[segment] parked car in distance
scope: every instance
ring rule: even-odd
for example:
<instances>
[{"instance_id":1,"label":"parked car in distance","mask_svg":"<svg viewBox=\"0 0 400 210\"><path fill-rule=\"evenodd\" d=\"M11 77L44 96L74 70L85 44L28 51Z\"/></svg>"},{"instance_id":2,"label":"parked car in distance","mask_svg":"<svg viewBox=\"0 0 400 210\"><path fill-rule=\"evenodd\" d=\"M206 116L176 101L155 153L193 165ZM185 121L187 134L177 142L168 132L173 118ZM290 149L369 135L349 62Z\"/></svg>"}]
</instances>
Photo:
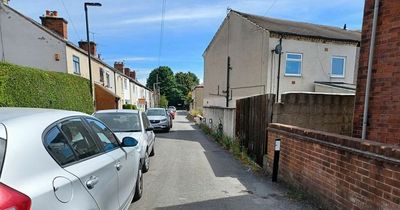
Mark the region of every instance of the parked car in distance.
<instances>
[{"instance_id":1,"label":"parked car in distance","mask_svg":"<svg viewBox=\"0 0 400 210\"><path fill-rule=\"evenodd\" d=\"M141 197L143 186L140 157L136 147L138 142L130 137L123 138L121 144L111 130L99 120L83 113L57 110L22 108L0 108L0 209L35 210L48 210L95 209L128 209L132 201Z\"/></svg>"},{"instance_id":2,"label":"parked car in distance","mask_svg":"<svg viewBox=\"0 0 400 210\"><path fill-rule=\"evenodd\" d=\"M172 127L172 122L171 117L164 108L149 108L146 112L146 114L151 123L154 128L154 130L160 131L164 131L169 132Z\"/></svg>"},{"instance_id":3,"label":"parked car in distance","mask_svg":"<svg viewBox=\"0 0 400 210\"><path fill-rule=\"evenodd\" d=\"M142 160L143 166L142 172L148 172L150 165L150 156L152 156L156 153L154 151L155 135L153 131L153 127L150 123L145 113L137 110L112 110L104 110L96 112L92 115L104 122L115 134L119 139L123 139L125 137L130 137L135 138L138 142L138 151Z\"/></svg>"}]
</instances>

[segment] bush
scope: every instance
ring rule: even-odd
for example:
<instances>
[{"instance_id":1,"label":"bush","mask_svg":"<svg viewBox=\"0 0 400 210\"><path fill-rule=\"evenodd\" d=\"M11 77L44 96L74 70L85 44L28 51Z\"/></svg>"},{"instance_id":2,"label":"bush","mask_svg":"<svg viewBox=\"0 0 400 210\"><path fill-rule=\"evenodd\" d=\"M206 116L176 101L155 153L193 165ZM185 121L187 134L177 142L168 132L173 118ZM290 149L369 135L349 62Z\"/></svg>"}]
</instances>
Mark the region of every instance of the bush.
<instances>
[{"instance_id":1,"label":"bush","mask_svg":"<svg viewBox=\"0 0 400 210\"><path fill-rule=\"evenodd\" d=\"M190 110L189 114L194 117L201 116L203 116L203 114L201 110L191 109L193 110Z\"/></svg>"},{"instance_id":2,"label":"bush","mask_svg":"<svg viewBox=\"0 0 400 210\"><path fill-rule=\"evenodd\" d=\"M137 110L137 106L132 104L124 104L123 107L123 109L128 109Z\"/></svg>"},{"instance_id":3,"label":"bush","mask_svg":"<svg viewBox=\"0 0 400 210\"><path fill-rule=\"evenodd\" d=\"M90 81L84 78L64 73L43 71L43 70L19 66L0 62L0 107L22 107L45 108L60 109L78 111L90 114L94 112L94 108L90 91Z\"/></svg>"}]
</instances>

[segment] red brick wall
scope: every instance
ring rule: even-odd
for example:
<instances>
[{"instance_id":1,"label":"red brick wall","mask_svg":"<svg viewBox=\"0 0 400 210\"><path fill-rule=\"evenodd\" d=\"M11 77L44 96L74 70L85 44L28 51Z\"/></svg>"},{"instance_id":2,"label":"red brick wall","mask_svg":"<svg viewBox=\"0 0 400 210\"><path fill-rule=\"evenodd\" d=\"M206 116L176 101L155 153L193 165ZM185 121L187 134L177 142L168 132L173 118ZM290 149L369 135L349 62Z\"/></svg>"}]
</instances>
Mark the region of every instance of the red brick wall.
<instances>
[{"instance_id":1,"label":"red brick wall","mask_svg":"<svg viewBox=\"0 0 400 210\"><path fill-rule=\"evenodd\" d=\"M391 144L400 144L400 119L399 115L400 111L400 3L396 0L381 0L381 6L379 12L377 31L375 55L373 66L372 81L369 114L367 138L381 142ZM361 136L365 88L367 74L369 49L372 25L374 0L366 0L365 6L359 66L358 81L355 106L353 136L357 138Z\"/></svg>"},{"instance_id":2,"label":"red brick wall","mask_svg":"<svg viewBox=\"0 0 400 210\"><path fill-rule=\"evenodd\" d=\"M67 20L66 22L63 18L55 17L41 17L42 25L54 32L65 39L68 39Z\"/></svg>"},{"instance_id":3,"label":"red brick wall","mask_svg":"<svg viewBox=\"0 0 400 210\"><path fill-rule=\"evenodd\" d=\"M281 153L279 167L279 181L283 181L302 189L306 191L321 201L324 206L332 209L389 210L400 209L400 148L384 144L371 141L364 141L350 137L332 134L279 124L270 124L268 135L267 169L272 170L274 143L276 138L281 138Z\"/></svg>"},{"instance_id":4,"label":"red brick wall","mask_svg":"<svg viewBox=\"0 0 400 210\"><path fill-rule=\"evenodd\" d=\"M96 84L95 85L95 92L96 106L96 110L119 109L118 108L118 102L116 97L105 89L105 87L101 87L100 85Z\"/></svg>"}]
</instances>

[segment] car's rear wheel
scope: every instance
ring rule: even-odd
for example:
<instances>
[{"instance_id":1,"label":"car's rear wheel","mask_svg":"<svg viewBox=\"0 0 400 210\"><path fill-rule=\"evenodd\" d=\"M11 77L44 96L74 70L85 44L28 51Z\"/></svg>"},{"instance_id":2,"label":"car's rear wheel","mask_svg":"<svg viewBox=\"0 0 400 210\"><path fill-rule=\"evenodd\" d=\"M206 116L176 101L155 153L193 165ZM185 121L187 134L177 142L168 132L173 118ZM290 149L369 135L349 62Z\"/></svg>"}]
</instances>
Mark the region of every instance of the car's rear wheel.
<instances>
[{"instance_id":1,"label":"car's rear wheel","mask_svg":"<svg viewBox=\"0 0 400 210\"><path fill-rule=\"evenodd\" d=\"M134 202L138 200L142 197L143 191L143 175L142 170L143 169L139 168L138 175L136 183L135 192L134 198L133 198L132 202Z\"/></svg>"},{"instance_id":2,"label":"car's rear wheel","mask_svg":"<svg viewBox=\"0 0 400 210\"><path fill-rule=\"evenodd\" d=\"M143 170L143 173L145 173L149 170L150 164L150 159L148 151L148 149L145 154L144 162L142 170Z\"/></svg>"}]
</instances>

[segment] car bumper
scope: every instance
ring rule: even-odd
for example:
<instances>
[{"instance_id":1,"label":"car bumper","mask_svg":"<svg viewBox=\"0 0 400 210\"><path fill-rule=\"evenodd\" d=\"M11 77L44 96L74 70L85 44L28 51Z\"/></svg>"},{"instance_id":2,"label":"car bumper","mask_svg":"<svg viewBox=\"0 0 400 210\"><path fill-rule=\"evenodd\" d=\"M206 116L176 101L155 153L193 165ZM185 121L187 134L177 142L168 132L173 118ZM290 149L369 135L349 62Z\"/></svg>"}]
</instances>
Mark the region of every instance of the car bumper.
<instances>
[{"instance_id":1,"label":"car bumper","mask_svg":"<svg viewBox=\"0 0 400 210\"><path fill-rule=\"evenodd\" d=\"M168 122L162 122L160 123L154 123L150 124L154 127L154 130L164 130L169 129L169 125Z\"/></svg>"}]
</instances>

